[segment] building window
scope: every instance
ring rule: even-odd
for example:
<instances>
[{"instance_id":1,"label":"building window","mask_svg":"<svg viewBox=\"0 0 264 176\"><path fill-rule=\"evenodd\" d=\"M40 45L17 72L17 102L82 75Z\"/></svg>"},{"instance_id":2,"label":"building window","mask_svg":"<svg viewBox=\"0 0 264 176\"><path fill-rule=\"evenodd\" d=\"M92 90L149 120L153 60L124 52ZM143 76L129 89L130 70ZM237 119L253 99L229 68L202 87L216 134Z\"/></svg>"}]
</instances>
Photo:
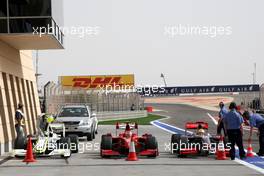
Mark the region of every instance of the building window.
<instances>
[{"instance_id":1,"label":"building window","mask_svg":"<svg viewBox=\"0 0 264 176\"><path fill-rule=\"evenodd\" d=\"M34 29L38 29L38 33L40 29L40 27L44 28L41 30L47 30L49 29L47 28L52 26L52 19L50 18L36 18L38 19L32 18L29 18L25 19L10 19L9 24L10 22L10 33L33 33L34 31ZM49 31L44 31L47 32Z\"/></svg>"},{"instance_id":2,"label":"building window","mask_svg":"<svg viewBox=\"0 0 264 176\"><path fill-rule=\"evenodd\" d=\"M14 17L29 16L51 16L51 0L8 0L9 2L9 13L10 17Z\"/></svg>"},{"instance_id":3,"label":"building window","mask_svg":"<svg viewBox=\"0 0 264 176\"><path fill-rule=\"evenodd\" d=\"M0 34L24 34L33 36L45 35L52 38L53 42L56 42L56 48L60 49L63 48L63 34L59 27L59 24L63 24L63 0L0 0ZM25 47L21 42L17 42L21 44L16 45L17 49L44 49L48 48L53 47L45 42L44 42L39 46L35 46L33 40ZM19 41L22 40L28 41L31 39L17 36L16 37ZM9 44L14 45L12 42L6 42ZM59 41L60 45L57 45Z\"/></svg>"},{"instance_id":4,"label":"building window","mask_svg":"<svg viewBox=\"0 0 264 176\"><path fill-rule=\"evenodd\" d=\"M7 19L0 19L0 33L7 33L8 32L7 25Z\"/></svg>"},{"instance_id":5,"label":"building window","mask_svg":"<svg viewBox=\"0 0 264 176\"><path fill-rule=\"evenodd\" d=\"M0 17L6 17L7 15L7 0L1 0L0 3Z\"/></svg>"}]
</instances>

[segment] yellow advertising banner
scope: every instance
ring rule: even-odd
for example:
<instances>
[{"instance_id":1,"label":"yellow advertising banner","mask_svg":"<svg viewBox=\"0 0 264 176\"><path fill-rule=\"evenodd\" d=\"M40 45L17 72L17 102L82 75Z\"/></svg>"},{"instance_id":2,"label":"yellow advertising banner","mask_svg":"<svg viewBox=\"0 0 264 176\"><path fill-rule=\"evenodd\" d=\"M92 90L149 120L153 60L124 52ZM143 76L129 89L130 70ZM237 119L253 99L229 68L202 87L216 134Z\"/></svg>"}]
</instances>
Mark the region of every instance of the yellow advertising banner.
<instances>
[{"instance_id":1,"label":"yellow advertising banner","mask_svg":"<svg viewBox=\"0 0 264 176\"><path fill-rule=\"evenodd\" d=\"M127 75L106 75L86 76L60 76L59 79L60 83L63 87L74 88L93 89L97 89L109 87L118 87L116 86L129 87L126 89L128 89L134 86L134 76L133 74L129 74Z\"/></svg>"}]
</instances>

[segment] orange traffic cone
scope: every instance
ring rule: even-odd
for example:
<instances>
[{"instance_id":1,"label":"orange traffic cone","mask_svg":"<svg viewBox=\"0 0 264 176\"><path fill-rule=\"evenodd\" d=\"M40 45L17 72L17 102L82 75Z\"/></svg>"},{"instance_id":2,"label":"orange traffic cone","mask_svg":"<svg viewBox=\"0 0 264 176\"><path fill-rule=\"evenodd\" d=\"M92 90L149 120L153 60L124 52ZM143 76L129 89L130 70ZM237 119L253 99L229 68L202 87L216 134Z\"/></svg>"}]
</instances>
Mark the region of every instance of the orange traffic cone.
<instances>
[{"instance_id":1,"label":"orange traffic cone","mask_svg":"<svg viewBox=\"0 0 264 176\"><path fill-rule=\"evenodd\" d=\"M126 160L127 161L138 161L137 155L135 150L135 146L134 139L132 136L129 152L128 157Z\"/></svg>"},{"instance_id":2,"label":"orange traffic cone","mask_svg":"<svg viewBox=\"0 0 264 176\"><path fill-rule=\"evenodd\" d=\"M249 145L247 149L247 155L245 156L250 157L254 157L253 150L251 143L250 141L249 144Z\"/></svg>"},{"instance_id":3,"label":"orange traffic cone","mask_svg":"<svg viewBox=\"0 0 264 176\"><path fill-rule=\"evenodd\" d=\"M25 158L25 159L22 161L27 163L36 162L35 158L34 160L33 151L31 137L29 137L27 146L27 150Z\"/></svg>"},{"instance_id":4,"label":"orange traffic cone","mask_svg":"<svg viewBox=\"0 0 264 176\"><path fill-rule=\"evenodd\" d=\"M218 160L226 160L227 159L225 150L224 145L223 138L221 135L219 143L217 147L216 158ZM218 147L221 145L223 147Z\"/></svg>"}]
</instances>

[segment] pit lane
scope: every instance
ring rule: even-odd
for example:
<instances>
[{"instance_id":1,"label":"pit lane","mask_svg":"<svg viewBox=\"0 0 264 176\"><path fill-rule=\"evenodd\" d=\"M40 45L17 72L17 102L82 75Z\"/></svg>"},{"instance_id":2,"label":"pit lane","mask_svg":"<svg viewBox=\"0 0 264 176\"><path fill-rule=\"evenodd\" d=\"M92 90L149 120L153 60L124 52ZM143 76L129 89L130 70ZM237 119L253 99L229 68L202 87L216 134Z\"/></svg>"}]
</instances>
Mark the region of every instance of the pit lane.
<instances>
[{"instance_id":1,"label":"pit lane","mask_svg":"<svg viewBox=\"0 0 264 176\"><path fill-rule=\"evenodd\" d=\"M170 152L165 150L165 144L169 144L170 140L171 134L163 130L153 126L139 126L139 134L147 133L151 133L156 136L159 143L160 156L156 159L142 158L135 162L129 162L125 161L125 158L105 159L100 158L99 151L89 150L85 150L84 153L74 154L69 158L67 162L65 160L58 157L44 158L38 158L36 163L27 165L20 159L14 158L0 165L0 176L19 176L23 175L32 176L39 175L37 176L78 175L106 175L110 176L137 175L141 176L150 175L164 175L168 176L173 175L198 175L211 176L212 174L216 175L230 175L231 172L233 176L240 175L262 175L260 173L235 162L227 160L225 161L216 161L213 156L207 158L201 157L180 159L175 156L170 154ZM114 126L100 126L99 133L96 137L96 139L88 146L95 145L100 142L101 135L110 132L115 133ZM80 142L84 144L89 144L85 140Z\"/></svg>"}]
</instances>

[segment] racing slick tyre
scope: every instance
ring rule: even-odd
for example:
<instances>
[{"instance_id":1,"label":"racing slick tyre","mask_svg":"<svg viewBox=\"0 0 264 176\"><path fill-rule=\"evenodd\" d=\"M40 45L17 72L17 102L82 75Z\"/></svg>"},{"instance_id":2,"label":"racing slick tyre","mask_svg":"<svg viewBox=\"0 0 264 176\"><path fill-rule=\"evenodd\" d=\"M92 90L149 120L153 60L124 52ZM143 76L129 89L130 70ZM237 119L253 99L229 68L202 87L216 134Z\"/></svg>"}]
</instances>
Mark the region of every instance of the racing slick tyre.
<instances>
[{"instance_id":1,"label":"racing slick tyre","mask_svg":"<svg viewBox=\"0 0 264 176\"><path fill-rule=\"evenodd\" d=\"M179 147L178 147L180 143L181 137L181 135L179 134L173 134L171 137L171 150L173 151L170 151L174 154L179 153Z\"/></svg>"},{"instance_id":2,"label":"racing slick tyre","mask_svg":"<svg viewBox=\"0 0 264 176\"><path fill-rule=\"evenodd\" d=\"M105 158L107 156L103 156L102 154L102 150L112 150L112 137L111 136L103 135L101 139L101 157Z\"/></svg>"},{"instance_id":3,"label":"racing slick tyre","mask_svg":"<svg viewBox=\"0 0 264 176\"><path fill-rule=\"evenodd\" d=\"M68 156L61 155L62 158L69 158L71 156L71 152L70 148L71 144L71 141L69 137L64 137L60 139L57 144L57 149L62 149L66 150L69 149L70 155Z\"/></svg>"},{"instance_id":4,"label":"racing slick tyre","mask_svg":"<svg viewBox=\"0 0 264 176\"><path fill-rule=\"evenodd\" d=\"M153 136L149 136L146 141L146 149L155 149L153 150L158 149L158 143L155 137ZM154 158L159 154L157 153L151 156L148 157L154 157Z\"/></svg>"},{"instance_id":5,"label":"racing slick tyre","mask_svg":"<svg viewBox=\"0 0 264 176\"><path fill-rule=\"evenodd\" d=\"M146 148L149 149L157 149L158 148L158 144L156 138L153 136L149 136L146 141Z\"/></svg>"},{"instance_id":6,"label":"racing slick tyre","mask_svg":"<svg viewBox=\"0 0 264 176\"><path fill-rule=\"evenodd\" d=\"M183 146L188 146L188 138L187 137L183 137L181 136L179 145L178 148L179 146L178 154L178 158L183 158L187 157L187 155L181 154L180 155L180 150L181 150Z\"/></svg>"},{"instance_id":7,"label":"racing slick tyre","mask_svg":"<svg viewBox=\"0 0 264 176\"><path fill-rule=\"evenodd\" d=\"M78 146L79 148L79 139L77 135L70 135L68 136L70 139L71 143L70 148L72 153L78 153L79 149Z\"/></svg>"}]
</instances>

